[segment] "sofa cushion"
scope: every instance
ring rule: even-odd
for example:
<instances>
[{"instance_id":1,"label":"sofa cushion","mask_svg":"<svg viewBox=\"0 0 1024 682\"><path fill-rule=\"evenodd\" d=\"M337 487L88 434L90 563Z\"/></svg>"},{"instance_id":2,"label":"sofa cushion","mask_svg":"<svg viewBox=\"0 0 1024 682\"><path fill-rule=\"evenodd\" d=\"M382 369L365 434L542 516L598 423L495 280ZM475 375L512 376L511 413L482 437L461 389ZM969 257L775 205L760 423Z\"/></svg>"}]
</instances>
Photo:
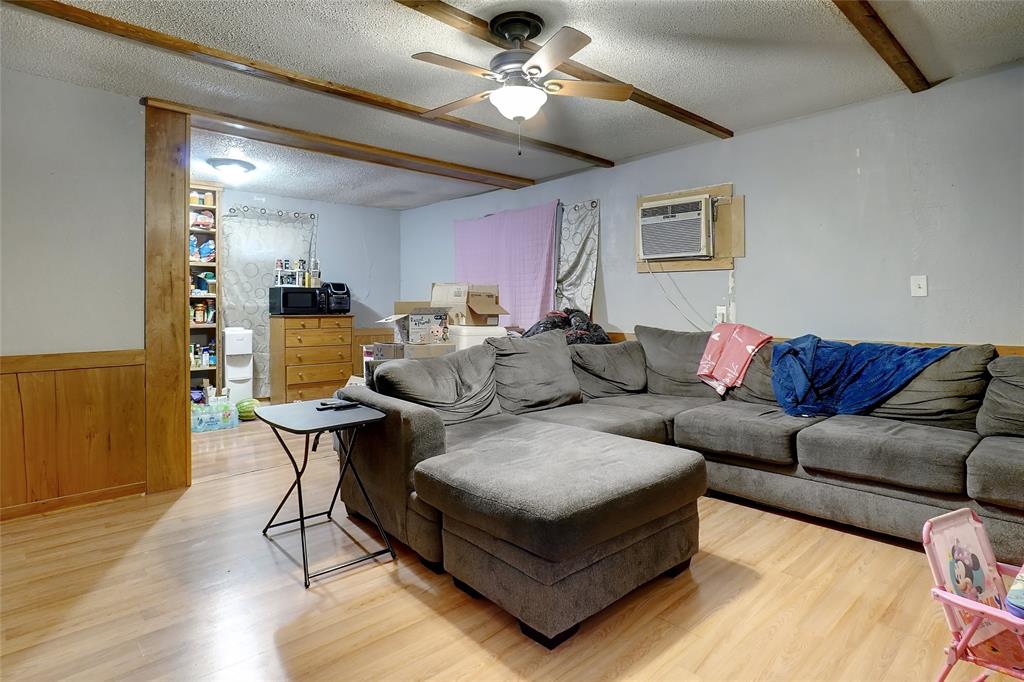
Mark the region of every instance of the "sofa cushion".
<instances>
[{"instance_id":1,"label":"sofa cushion","mask_svg":"<svg viewBox=\"0 0 1024 682\"><path fill-rule=\"evenodd\" d=\"M947 493L965 494L966 462L968 456L980 439L973 433L931 426L924 426L870 416L838 415L803 430L797 436L797 455L800 463L808 470L818 470L852 478L882 482L913 489Z\"/></svg>"},{"instance_id":2,"label":"sofa cushion","mask_svg":"<svg viewBox=\"0 0 1024 682\"><path fill-rule=\"evenodd\" d=\"M449 452L467 447L471 447L477 443L487 439L504 439L521 437L530 438L536 431L536 423L523 417L509 413L502 413L492 417L445 426L445 451Z\"/></svg>"},{"instance_id":3,"label":"sofa cushion","mask_svg":"<svg viewBox=\"0 0 1024 682\"><path fill-rule=\"evenodd\" d=\"M995 346L986 344L966 346L953 351L924 369L902 389L872 411L869 416L897 419L919 424L973 431L978 411L981 406L988 380L988 373L986 368L996 355Z\"/></svg>"},{"instance_id":4,"label":"sofa cushion","mask_svg":"<svg viewBox=\"0 0 1024 682\"><path fill-rule=\"evenodd\" d=\"M658 443L664 443L669 439L664 420L661 416L650 412L620 406L595 404L591 402L587 402L528 413L523 416L529 419L567 425L595 431L620 435Z\"/></svg>"},{"instance_id":5,"label":"sofa cushion","mask_svg":"<svg viewBox=\"0 0 1024 682\"><path fill-rule=\"evenodd\" d=\"M971 454L967 461L967 492L973 499L1011 508L1024 510L1024 438L1007 436L984 437Z\"/></svg>"},{"instance_id":6,"label":"sofa cushion","mask_svg":"<svg viewBox=\"0 0 1024 682\"><path fill-rule=\"evenodd\" d=\"M679 448L562 426L553 429L549 438L520 442L496 442L435 457L421 462L415 470L416 492L425 502L447 515L549 560L564 561L581 552L691 504L707 490L704 460L700 455Z\"/></svg>"},{"instance_id":7,"label":"sofa cushion","mask_svg":"<svg viewBox=\"0 0 1024 682\"><path fill-rule=\"evenodd\" d=\"M495 375L495 350L487 346L477 346L454 353L434 358L393 360L382 364L374 373L375 390L381 394L433 408L439 413L444 424L454 424L500 414Z\"/></svg>"},{"instance_id":8,"label":"sofa cushion","mask_svg":"<svg viewBox=\"0 0 1024 682\"><path fill-rule=\"evenodd\" d=\"M564 334L561 330L554 330L526 338L499 337L486 339L486 344L496 350L495 372L498 399L503 410L517 414L580 402L581 397L580 386L573 371L571 358Z\"/></svg>"},{"instance_id":9,"label":"sofa cushion","mask_svg":"<svg viewBox=\"0 0 1024 682\"><path fill-rule=\"evenodd\" d=\"M671 437L674 431L674 419L680 413L691 409L721 402L718 397L694 397L658 395L647 393L633 394L594 399L591 403L603 405L616 405L654 413L660 415L666 422L667 434Z\"/></svg>"},{"instance_id":10,"label":"sofa cushion","mask_svg":"<svg viewBox=\"0 0 1024 682\"><path fill-rule=\"evenodd\" d=\"M735 401L727 401L686 411L675 417L674 438L676 444L703 452L725 454L779 464L788 464L796 461L796 445L795 438L798 432L824 419L824 417L795 417L785 414L781 408Z\"/></svg>"},{"instance_id":11,"label":"sofa cushion","mask_svg":"<svg viewBox=\"0 0 1024 682\"><path fill-rule=\"evenodd\" d=\"M734 387L727 392L726 398L744 402L768 405L777 405L772 384L772 376L771 363L773 351L776 342L769 342L760 348L754 355L743 377L741 385Z\"/></svg>"},{"instance_id":12,"label":"sofa cushion","mask_svg":"<svg viewBox=\"0 0 1024 682\"><path fill-rule=\"evenodd\" d=\"M647 383L645 361L642 346L636 341L626 341L621 343L600 345L590 344L573 344L570 348L574 371L579 382L583 398L589 398L622 395L644 391Z\"/></svg>"},{"instance_id":13,"label":"sofa cushion","mask_svg":"<svg viewBox=\"0 0 1024 682\"><path fill-rule=\"evenodd\" d=\"M635 332L645 354L648 392L656 394L701 397L719 397L716 391L697 377L698 366L710 336L710 332L680 332L636 325Z\"/></svg>"},{"instance_id":14,"label":"sofa cushion","mask_svg":"<svg viewBox=\"0 0 1024 682\"><path fill-rule=\"evenodd\" d=\"M984 436L1024 436L1024 356L1009 356L998 358L989 364L988 370L993 377L986 391L983 403L977 417L976 426L978 433Z\"/></svg>"}]
</instances>

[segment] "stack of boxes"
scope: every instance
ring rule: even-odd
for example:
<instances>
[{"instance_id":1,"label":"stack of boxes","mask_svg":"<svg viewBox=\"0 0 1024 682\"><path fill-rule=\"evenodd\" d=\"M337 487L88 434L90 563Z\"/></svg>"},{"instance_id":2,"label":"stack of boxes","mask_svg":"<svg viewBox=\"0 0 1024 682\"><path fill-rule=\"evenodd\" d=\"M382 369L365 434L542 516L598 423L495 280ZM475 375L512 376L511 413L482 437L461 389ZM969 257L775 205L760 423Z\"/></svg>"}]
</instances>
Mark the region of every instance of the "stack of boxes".
<instances>
[{"instance_id":1,"label":"stack of boxes","mask_svg":"<svg viewBox=\"0 0 1024 682\"><path fill-rule=\"evenodd\" d=\"M483 343L486 338L506 335L506 329L498 325L500 315L507 315L508 311L499 304L498 286L460 283L433 283L429 301L395 301L394 314L378 321L394 325L394 343L376 343L371 347L364 347L364 377L370 377L375 366L386 360L404 358L424 358L435 357Z\"/></svg>"}]
</instances>

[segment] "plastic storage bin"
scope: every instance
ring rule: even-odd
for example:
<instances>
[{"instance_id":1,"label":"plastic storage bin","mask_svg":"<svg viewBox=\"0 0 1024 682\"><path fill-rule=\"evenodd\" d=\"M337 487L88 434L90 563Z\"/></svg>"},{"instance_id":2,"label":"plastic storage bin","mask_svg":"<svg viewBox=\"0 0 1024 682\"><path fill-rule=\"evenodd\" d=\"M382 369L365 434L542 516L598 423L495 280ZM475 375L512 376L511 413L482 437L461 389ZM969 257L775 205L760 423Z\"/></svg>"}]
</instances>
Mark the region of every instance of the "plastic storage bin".
<instances>
[{"instance_id":1,"label":"plastic storage bin","mask_svg":"<svg viewBox=\"0 0 1024 682\"><path fill-rule=\"evenodd\" d=\"M451 325L449 328L449 341L455 344L457 350L463 350L470 347L483 344L485 339L495 337L503 337L507 335L506 329L501 326L481 326L459 325Z\"/></svg>"}]
</instances>

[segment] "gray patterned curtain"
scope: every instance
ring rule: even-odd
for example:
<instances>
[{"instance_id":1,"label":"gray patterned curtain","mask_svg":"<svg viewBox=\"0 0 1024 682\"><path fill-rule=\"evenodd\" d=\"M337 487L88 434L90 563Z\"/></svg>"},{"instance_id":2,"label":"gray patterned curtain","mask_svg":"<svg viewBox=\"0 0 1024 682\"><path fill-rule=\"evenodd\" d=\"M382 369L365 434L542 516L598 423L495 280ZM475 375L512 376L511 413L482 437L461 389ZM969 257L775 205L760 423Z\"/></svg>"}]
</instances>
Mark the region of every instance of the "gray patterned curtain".
<instances>
[{"instance_id":1,"label":"gray patterned curtain","mask_svg":"<svg viewBox=\"0 0 1024 682\"><path fill-rule=\"evenodd\" d=\"M590 200L563 206L559 231L555 299L556 309L577 308L591 315L597 273L600 217L599 200Z\"/></svg>"},{"instance_id":2,"label":"gray patterned curtain","mask_svg":"<svg viewBox=\"0 0 1024 682\"><path fill-rule=\"evenodd\" d=\"M269 289L273 284L275 262L276 258L303 259L309 262L316 257L316 214L237 205L223 215L218 247L220 264L221 310L217 313L222 316L223 325L253 329L253 397L270 397L269 362Z\"/></svg>"}]
</instances>

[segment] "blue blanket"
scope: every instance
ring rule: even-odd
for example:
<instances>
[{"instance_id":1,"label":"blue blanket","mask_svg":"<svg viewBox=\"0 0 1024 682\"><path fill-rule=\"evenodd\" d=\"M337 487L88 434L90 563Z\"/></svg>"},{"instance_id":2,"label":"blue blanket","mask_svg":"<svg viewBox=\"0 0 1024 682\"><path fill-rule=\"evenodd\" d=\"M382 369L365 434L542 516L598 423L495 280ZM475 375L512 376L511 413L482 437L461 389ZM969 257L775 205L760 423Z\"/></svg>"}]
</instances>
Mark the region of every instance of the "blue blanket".
<instances>
[{"instance_id":1,"label":"blue blanket","mask_svg":"<svg viewBox=\"0 0 1024 682\"><path fill-rule=\"evenodd\" d=\"M787 414L795 416L810 416L865 413L882 403L901 389L926 367L951 352L955 347L922 348L872 343L849 344L836 341L826 341L812 334L776 344L772 359L772 385L777 400Z\"/></svg>"}]
</instances>

